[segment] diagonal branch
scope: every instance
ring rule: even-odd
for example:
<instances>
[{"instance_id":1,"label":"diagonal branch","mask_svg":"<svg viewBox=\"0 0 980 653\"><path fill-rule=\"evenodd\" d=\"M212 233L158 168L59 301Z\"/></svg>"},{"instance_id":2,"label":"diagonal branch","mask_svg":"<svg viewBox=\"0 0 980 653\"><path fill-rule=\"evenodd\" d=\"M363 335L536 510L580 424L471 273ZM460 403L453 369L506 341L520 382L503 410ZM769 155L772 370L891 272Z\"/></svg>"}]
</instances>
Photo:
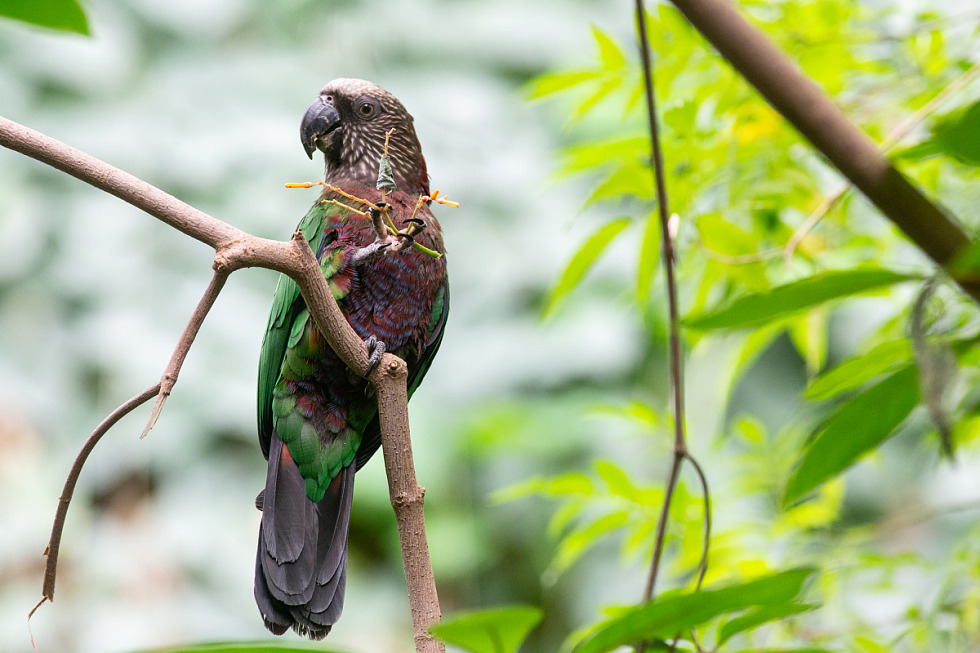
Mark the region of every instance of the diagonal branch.
<instances>
[{"instance_id":1,"label":"diagonal branch","mask_svg":"<svg viewBox=\"0 0 980 653\"><path fill-rule=\"evenodd\" d=\"M371 382L379 399L382 444L387 468L403 475L388 479L391 502L396 515L403 547L403 555L417 651L440 653L445 648L427 632L438 621L440 613L422 519L423 490L415 480L407 414L407 368L403 360L387 352L369 376L368 348L349 325L334 298L316 258L302 234L296 232L288 243L255 237L194 208L135 177L41 133L0 116L0 145L34 158L116 196L182 232L214 248L214 279L192 318L164 376L163 385L172 371L174 380L184 355L184 338L187 349L228 274L245 267L263 267L286 274L296 282L319 331L349 369ZM159 383L115 411L96 431L100 436L122 416L119 411L139 399L138 405L164 390ZM68 499L82 464L99 438L90 438L66 484ZM54 578L53 565L50 580L46 577L42 602L53 598ZM67 508L67 502L58 506L62 526ZM58 541L47 552L56 556Z\"/></svg>"},{"instance_id":2,"label":"diagonal branch","mask_svg":"<svg viewBox=\"0 0 980 653\"><path fill-rule=\"evenodd\" d=\"M688 20L720 53L749 82L873 203L923 251L941 266L947 267L972 244L970 239L955 218L928 199L895 168L868 137L849 121L820 88L800 71L766 36L738 13L728 0L671 0ZM980 301L980 279L953 274L954 280L975 300Z\"/></svg>"},{"instance_id":3,"label":"diagonal branch","mask_svg":"<svg viewBox=\"0 0 980 653\"><path fill-rule=\"evenodd\" d=\"M900 142L918 125L941 106L980 76L980 63L976 63L917 111L897 125L880 144L881 152L887 152ZM852 182L843 182L833 193L824 198L820 205L795 231L782 251L785 263L789 264L797 247L810 232L830 211L851 187Z\"/></svg>"},{"instance_id":4,"label":"diagonal branch","mask_svg":"<svg viewBox=\"0 0 980 653\"><path fill-rule=\"evenodd\" d=\"M144 438L154 426L177 380L180 370L194 340L207 315L221 291L229 274L216 271L204 294L183 333L174 351L166 369L159 383L160 389L149 419L139 439Z\"/></svg>"}]
</instances>

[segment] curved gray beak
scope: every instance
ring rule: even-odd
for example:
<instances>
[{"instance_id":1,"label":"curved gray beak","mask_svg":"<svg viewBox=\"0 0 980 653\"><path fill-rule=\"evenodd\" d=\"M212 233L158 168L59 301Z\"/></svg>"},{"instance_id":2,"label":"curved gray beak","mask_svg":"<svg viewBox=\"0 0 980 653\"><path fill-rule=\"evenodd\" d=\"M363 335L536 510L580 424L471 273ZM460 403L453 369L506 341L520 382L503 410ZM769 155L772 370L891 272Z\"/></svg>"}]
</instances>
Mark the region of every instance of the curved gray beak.
<instances>
[{"instance_id":1,"label":"curved gray beak","mask_svg":"<svg viewBox=\"0 0 980 653\"><path fill-rule=\"evenodd\" d=\"M332 104L327 103L323 98L318 97L316 101L309 107L303 117L300 128L301 142L309 158L313 159L313 153L320 147L328 146L323 142L330 133L339 128L341 123L339 114Z\"/></svg>"}]
</instances>

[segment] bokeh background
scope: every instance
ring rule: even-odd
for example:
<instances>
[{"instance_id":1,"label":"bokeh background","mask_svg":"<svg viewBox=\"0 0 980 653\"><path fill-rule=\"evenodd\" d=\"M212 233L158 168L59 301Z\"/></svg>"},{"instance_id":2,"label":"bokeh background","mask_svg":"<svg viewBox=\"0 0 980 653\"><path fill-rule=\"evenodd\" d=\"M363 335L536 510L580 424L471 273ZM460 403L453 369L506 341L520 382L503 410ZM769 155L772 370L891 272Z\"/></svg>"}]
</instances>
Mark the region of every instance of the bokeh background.
<instances>
[{"instance_id":1,"label":"bokeh background","mask_svg":"<svg viewBox=\"0 0 980 653\"><path fill-rule=\"evenodd\" d=\"M625 554L616 538L602 541L574 565L555 561L555 536L546 527L555 505L539 498L500 502L500 491L534 477L593 467L592 458L606 458L652 485L662 478L670 442L592 406L623 399L639 386L664 397L663 332L639 321L620 290L636 264L632 244L620 242L576 296L548 321L539 319L547 293L577 245L616 208L582 207L591 190L586 184L556 180L557 150L571 140L562 107L528 102L527 82L546 70L591 61L590 23L631 45L632 13L628 2L569 0L266 2L255 0L134 0L87 2L93 38L59 35L0 20L0 114L49 134L152 183L208 213L259 236L286 239L315 196L316 190L285 190L285 182L317 180L322 164L306 160L297 136L300 116L324 83L336 77L363 77L387 87L413 112L434 185L463 206L438 209L449 251L454 303L441 352L410 407L418 473L425 495L429 541L444 612L503 603L540 604L549 615L527 650L554 650L568 632L594 620L602 604L635 602L642 591L646 558L642 545ZM29 652L26 614L40 596L43 551L65 474L85 437L111 409L156 381L210 276L211 251L104 193L12 152L0 151L0 652ZM264 270L234 273L198 337L161 419L147 440L137 440L150 408L141 409L114 428L92 455L78 486L62 544L56 601L40 609L31 625L42 651L113 653L192 642L266 637L251 595L258 516L252 500L264 483L265 467L255 436L255 369L276 275ZM411 630L395 527L381 463L375 461L359 474L354 502L346 610L328 644L352 651L410 651ZM807 366L784 339L765 354L731 396L715 380L728 375L725 344L697 351L688 374L692 437L724 498L727 468L740 460L711 438L731 416L748 411L773 429L800 411ZM920 444L905 440L856 483L854 510L877 514L904 505L927 506L980 499L980 456L968 448L956 466L939 466ZM897 530L893 537L940 564L976 515L966 509L935 530ZM932 568L863 603L874 616L905 612L936 580ZM836 321L831 356L855 345L874 303ZM752 527L753 511L731 504L719 515L720 525ZM916 2L897 3L896 14L916 12Z\"/></svg>"}]
</instances>

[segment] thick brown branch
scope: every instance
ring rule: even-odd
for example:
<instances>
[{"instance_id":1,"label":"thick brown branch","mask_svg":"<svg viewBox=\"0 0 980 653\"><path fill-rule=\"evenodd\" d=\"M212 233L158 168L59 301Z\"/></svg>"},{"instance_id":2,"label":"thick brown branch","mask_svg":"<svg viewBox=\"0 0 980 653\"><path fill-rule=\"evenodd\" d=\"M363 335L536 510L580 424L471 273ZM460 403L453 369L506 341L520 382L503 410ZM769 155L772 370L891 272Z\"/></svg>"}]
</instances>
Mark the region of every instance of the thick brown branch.
<instances>
[{"instance_id":1,"label":"thick brown branch","mask_svg":"<svg viewBox=\"0 0 980 653\"><path fill-rule=\"evenodd\" d=\"M895 168L868 137L849 121L820 88L800 71L766 36L743 18L728 0L672 0L674 4L703 36L790 122L922 250L942 266L947 266L970 245L970 239L954 219L930 201ZM980 300L980 280L957 278L957 282L975 299Z\"/></svg>"},{"instance_id":2,"label":"thick brown branch","mask_svg":"<svg viewBox=\"0 0 980 653\"><path fill-rule=\"evenodd\" d=\"M302 235L296 232L288 243L254 237L186 204L143 181L45 135L0 117L0 145L13 149L70 174L116 196L215 249L214 278L189 323L160 382L123 405L104 421L84 446L66 482L48 550L50 560L55 560L68 504L82 465L99 438L123 415L155 395L163 397L170 391L193 339L229 273L244 267L264 267L284 273L297 283L318 329L348 367L363 378L367 373L369 361L367 347L345 319L324 278L319 263ZM378 398L382 441L392 498L401 537L417 650L432 653L444 652L444 646L427 634L430 627L439 621L440 611L429 557L422 513L422 490L416 481L412 459L407 407L407 368L403 360L386 353L370 378ZM46 600L53 598L55 564L46 573L43 594Z\"/></svg>"},{"instance_id":3,"label":"thick brown branch","mask_svg":"<svg viewBox=\"0 0 980 653\"><path fill-rule=\"evenodd\" d=\"M219 221L133 176L39 132L0 116L0 145L19 152L51 166L118 197L192 237L213 247L242 236L243 232L225 223Z\"/></svg>"},{"instance_id":4,"label":"thick brown branch","mask_svg":"<svg viewBox=\"0 0 980 653\"><path fill-rule=\"evenodd\" d=\"M417 589L409 597L416 648L418 652L444 653L445 646L428 633L429 628L440 621L441 617L424 526L423 509L424 488L420 487L417 481L414 468L407 410L407 365L399 358L386 354L371 376L377 394L382 433L390 433L398 437L383 438L383 454L389 486L390 500L396 515L407 584Z\"/></svg>"}]
</instances>

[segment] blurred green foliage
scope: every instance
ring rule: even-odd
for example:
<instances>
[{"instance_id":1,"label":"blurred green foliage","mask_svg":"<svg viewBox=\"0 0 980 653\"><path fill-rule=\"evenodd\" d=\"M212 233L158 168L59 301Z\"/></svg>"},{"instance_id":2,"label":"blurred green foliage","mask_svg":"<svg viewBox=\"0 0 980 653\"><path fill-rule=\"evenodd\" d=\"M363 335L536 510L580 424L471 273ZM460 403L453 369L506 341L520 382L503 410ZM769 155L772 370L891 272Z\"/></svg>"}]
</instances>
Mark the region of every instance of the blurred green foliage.
<instances>
[{"instance_id":1,"label":"blurred green foliage","mask_svg":"<svg viewBox=\"0 0 980 653\"><path fill-rule=\"evenodd\" d=\"M814 564L819 579L806 595L827 605L805 617L782 597L769 610L750 611L751 593L733 591L731 606L717 600L714 589L661 598L596 627L575 650L606 651L644 639L658 641L715 633L717 646L827 646L836 650L971 650L980 645L975 584L980 577L980 559L935 561L926 551L883 552L872 539L852 549L857 533L875 529L876 518L856 519L844 472L871 453L880 460L885 440L904 433L901 446L939 466L937 438L953 423L960 455L975 458L975 437L963 436L980 405L975 362L980 323L977 308L862 200L847 193L836 202L837 174L715 54L671 6L660 5L649 16L672 214L679 216L678 252L685 341L690 361L721 346L731 362L715 380L723 397L733 397L764 359L788 342L805 368L806 382L795 409L771 432L733 399L713 433L693 433L696 454L717 461L716 452L727 452L738 463L724 471L707 463L716 515L734 510L742 519L720 517L712 534L709 587L719 580L750 579L788 562ZM561 320L561 305L576 302L576 290L622 240L635 249L634 313L659 341L663 336L663 304L653 282L660 236L650 206L653 190L637 60L609 34L594 27L595 64L543 74L526 87L531 99L551 98L569 117L562 175L592 184L585 211L637 216L602 223L573 256L547 298L545 315ZM977 25L956 31L937 13L912 15L896 33L892 7L870 8L839 0L743 4L747 12L867 131L880 139L974 65L967 44ZM613 536L623 539L626 557L649 556L663 481L639 484L627 467L602 459L594 476L577 470L525 481L497 494L506 501L534 495L559 502L547 529L556 546L551 572L563 574L587 551ZM977 183L976 86L968 84L943 107L943 116L924 115L902 153L907 173L946 205L963 206L953 189ZM681 483L667 539L674 582L691 590L700 550L702 500ZM902 596L900 573L926 573L951 579L928 595L930 618L913 608L876 628L871 605L858 598L872 590ZM670 441L669 405L662 390L657 401L619 404L624 417L643 405L643 427L654 438ZM747 627L790 617L759 638L711 619L727 609L741 611ZM644 612L670 611L677 599L702 602L709 615L684 607L663 621L637 619ZM944 292L915 302L908 286L936 277ZM952 541L965 545L977 532L976 522L959 527ZM861 485L872 472L862 464L846 477ZM831 628L821 615L853 611ZM627 394L647 395L642 374ZM844 347L836 340L849 330L858 334ZM895 490L909 493L916 482L910 477ZM889 496L876 496L872 502L888 510ZM974 213L966 211L967 228L977 231ZM732 329L753 329L743 337L723 332ZM746 513L745 504L766 506Z\"/></svg>"},{"instance_id":2,"label":"blurred green foliage","mask_svg":"<svg viewBox=\"0 0 980 653\"><path fill-rule=\"evenodd\" d=\"M516 653L529 633L541 620L543 615L540 609L526 606L502 607L489 610L456 613L431 629L432 633L444 642L456 645L471 653Z\"/></svg>"}]
</instances>

